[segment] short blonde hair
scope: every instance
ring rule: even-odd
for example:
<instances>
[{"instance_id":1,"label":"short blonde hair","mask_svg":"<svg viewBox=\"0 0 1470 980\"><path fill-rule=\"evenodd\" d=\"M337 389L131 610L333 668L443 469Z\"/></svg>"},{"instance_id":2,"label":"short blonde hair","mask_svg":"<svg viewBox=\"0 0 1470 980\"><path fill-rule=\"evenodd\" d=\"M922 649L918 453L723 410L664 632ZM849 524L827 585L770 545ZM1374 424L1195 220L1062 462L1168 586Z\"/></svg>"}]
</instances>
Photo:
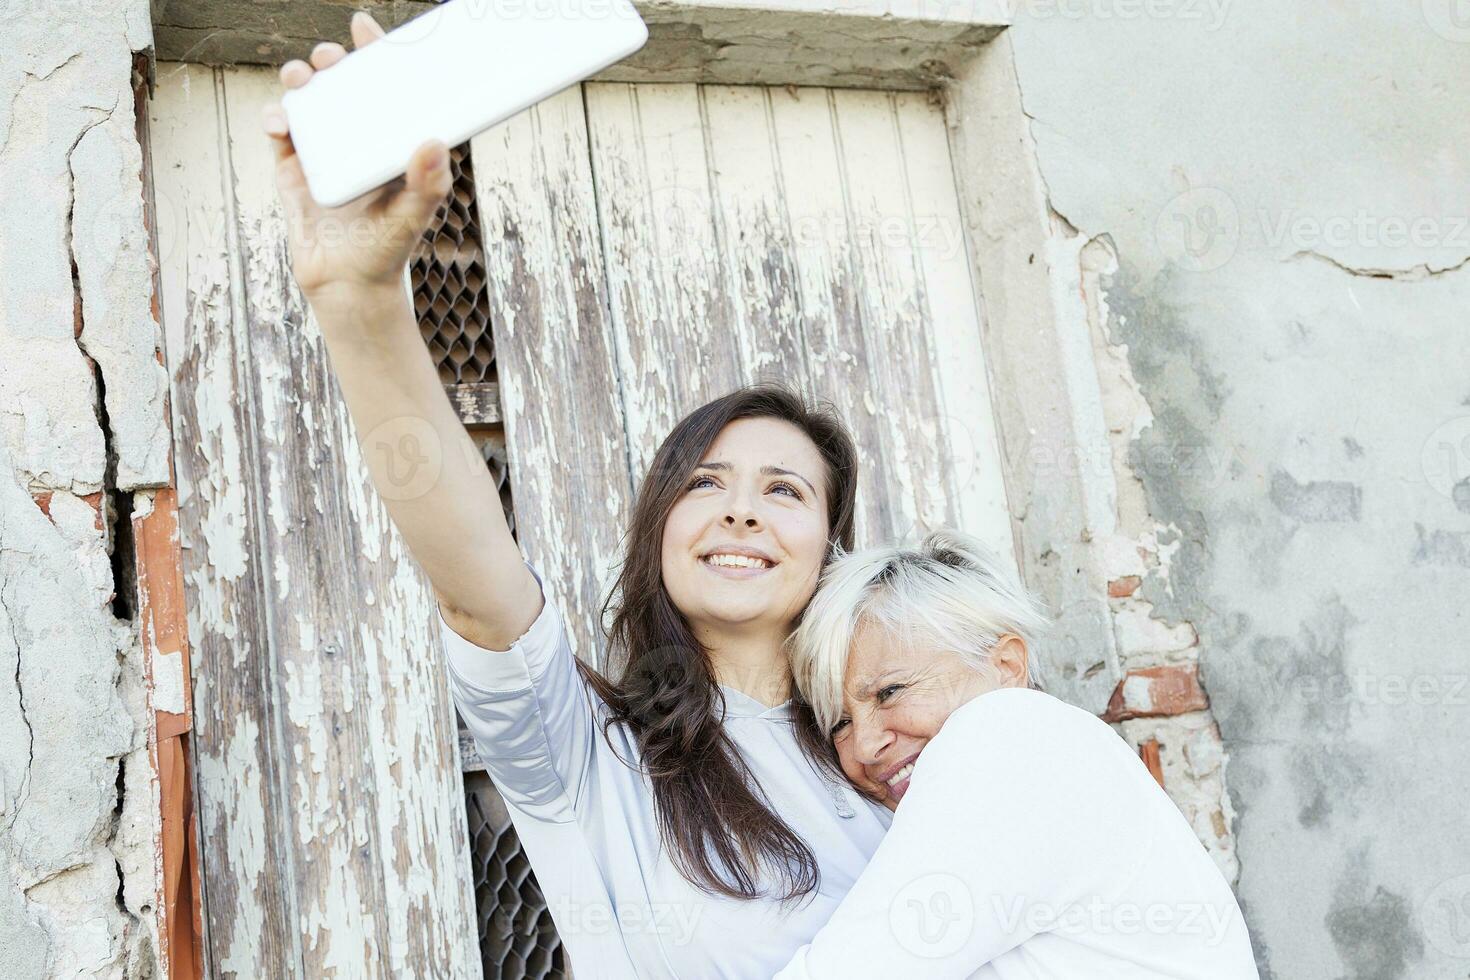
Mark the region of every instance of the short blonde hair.
<instances>
[{"instance_id":1,"label":"short blonde hair","mask_svg":"<svg viewBox=\"0 0 1470 980\"><path fill-rule=\"evenodd\" d=\"M797 686L813 710L821 731L828 732L842 716L844 673L853 638L864 621L884 628L900 642L921 639L936 647L957 653L979 671L991 669L988 655L996 640L1010 632L1025 640L1034 662L1035 641L1051 623L1043 605L1027 591L1008 564L975 537L953 529L942 529L929 533L917 548L889 546L848 553L839 550L823 571L815 594L787 643ZM1039 671L1030 663L1028 684L1038 688Z\"/></svg>"}]
</instances>

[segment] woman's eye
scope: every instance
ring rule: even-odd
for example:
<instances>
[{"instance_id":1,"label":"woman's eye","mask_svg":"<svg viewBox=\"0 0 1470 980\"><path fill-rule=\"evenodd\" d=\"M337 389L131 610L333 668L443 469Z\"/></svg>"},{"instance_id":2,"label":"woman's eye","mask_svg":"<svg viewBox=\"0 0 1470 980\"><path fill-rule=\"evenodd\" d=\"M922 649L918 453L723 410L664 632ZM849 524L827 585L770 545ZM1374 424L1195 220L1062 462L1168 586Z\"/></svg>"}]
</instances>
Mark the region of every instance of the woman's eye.
<instances>
[{"instance_id":1,"label":"woman's eye","mask_svg":"<svg viewBox=\"0 0 1470 980\"><path fill-rule=\"evenodd\" d=\"M831 738L835 740L843 733L848 725L848 721L844 719L835 724L829 733Z\"/></svg>"},{"instance_id":2,"label":"woman's eye","mask_svg":"<svg viewBox=\"0 0 1470 980\"><path fill-rule=\"evenodd\" d=\"M803 499L799 491L789 484L783 483L778 483L773 486L773 489L783 489L789 492L794 497L799 500Z\"/></svg>"},{"instance_id":3,"label":"woman's eye","mask_svg":"<svg viewBox=\"0 0 1470 980\"><path fill-rule=\"evenodd\" d=\"M712 479L706 476L697 476L690 481L686 488L688 490L692 490L698 488L701 483L713 483Z\"/></svg>"},{"instance_id":4,"label":"woman's eye","mask_svg":"<svg viewBox=\"0 0 1470 980\"><path fill-rule=\"evenodd\" d=\"M903 684L893 684L880 689L877 693L877 698L880 703L887 701L894 694L903 688Z\"/></svg>"}]
</instances>

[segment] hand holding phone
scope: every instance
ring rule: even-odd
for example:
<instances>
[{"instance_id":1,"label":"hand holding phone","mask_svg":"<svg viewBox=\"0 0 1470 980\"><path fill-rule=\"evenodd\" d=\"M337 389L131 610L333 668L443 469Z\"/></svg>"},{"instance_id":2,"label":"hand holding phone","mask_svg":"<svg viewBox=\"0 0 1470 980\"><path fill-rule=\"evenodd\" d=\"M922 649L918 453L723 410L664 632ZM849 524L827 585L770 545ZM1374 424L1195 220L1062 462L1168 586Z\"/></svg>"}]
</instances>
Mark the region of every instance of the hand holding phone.
<instances>
[{"instance_id":1,"label":"hand holding phone","mask_svg":"<svg viewBox=\"0 0 1470 980\"><path fill-rule=\"evenodd\" d=\"M309 294L333 283L392 283L399 275L450 186L448 148L636 51L647 39L647 29L629 0L568 5L562 0L448 0L387 33L362 10L352 17L353 53L330 41L315 46L308 63L293 59L280 69L286 90L279 105L266 106L265 126L276 145L278 186L291 221L293 268L301 288Z\"/></svg>"},{"instance_id":2,"label":"hand holding phone","mask_svg":"<svg viewBox=\"0 0 1470 980\"><path fill-rule=\"evenodd\" d=\"M263 126L275 149L277 186L286 214L293 271L301 289L308 297L335 288L394 287L401 281L404 267L432 220L451 183L448 145L443 140L427 139L412 152L401 175L337 207L324 206L313 197L281 103L273 102L263 108ZM312 50L309 63L291 59L280 70L280 79L288 91L298 90L320 72L329 71L348 54L341 44L323 41ZM360 51L386 34L371 16L359 10L350 20L354 47Z\"/></svg>"},{"instance_id":3,"label":"hand holding phone","mask_svg":"<svg viewBox=\"0 0 1470 980\"><path fill-rule=\"evenodd\" d=\"M336 207L402 173L410 153L426 139L440 139L451 147L636 51L647 40L647 29L629 0L447 0L410 20L284 96L282 102L311 193L320 203Z\"/></svg>"}]
</instances>

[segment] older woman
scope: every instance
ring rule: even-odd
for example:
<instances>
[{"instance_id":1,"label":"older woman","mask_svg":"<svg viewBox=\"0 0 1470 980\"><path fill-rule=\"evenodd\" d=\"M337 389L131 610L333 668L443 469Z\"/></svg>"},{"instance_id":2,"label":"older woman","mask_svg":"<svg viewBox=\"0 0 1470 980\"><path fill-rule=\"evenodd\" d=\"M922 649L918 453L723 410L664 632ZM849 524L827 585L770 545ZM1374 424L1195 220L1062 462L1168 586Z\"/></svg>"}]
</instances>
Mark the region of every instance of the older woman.
<instances>
[{"instance_id":1,"label":"older woman","mask_svg":"<svg viewBox=\"0 0 1470 980\"><path fill-rule=\"evenodd\" d=\"M855 788L896 812L885 841L830 920L777 977L821 980L856 977L1110 978L1257 978L1247 931L1232 892L1178 810L1119 736L1098 718L1033 688L1029 644L1047 619L1003 563L971 537L945 530L931 534L917 550L886 548L842 556L829 566L791 644L796 678Z\"/></svg>"}]
</instances>

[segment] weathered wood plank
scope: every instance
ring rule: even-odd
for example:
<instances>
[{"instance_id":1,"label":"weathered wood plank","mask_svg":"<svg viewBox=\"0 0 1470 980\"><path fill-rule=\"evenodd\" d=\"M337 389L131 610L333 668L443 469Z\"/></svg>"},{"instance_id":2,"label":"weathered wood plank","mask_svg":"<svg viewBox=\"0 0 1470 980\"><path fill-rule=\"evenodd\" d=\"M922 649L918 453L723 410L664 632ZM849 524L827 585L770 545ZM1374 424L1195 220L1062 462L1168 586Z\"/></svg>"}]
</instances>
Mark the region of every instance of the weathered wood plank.
<instances>
[{"instance_id":1,"label":"weathered wood plank","mask_svg":"<svg viewBox=\"0 0 1470 980\"><path fill-rule=\"evenodd\" d=\"M270 146L259 134L260 106L280 96L274 71L249 69L224 73L245 285L246 317L259 426L257 467L264 486L276 604L272 616L272 654L280 666L281 732L294 760L291 811L296 820L297 890L302 895L304 972L313 977L343 970L383 976L434 974L467 978L475 971L473 906L467 873L467 846L451 706L441 662L434 654L436 614L430 585L406 549L373 486L320 334L291 277Z\"/></svg>"},{"instance_id":2,"label":"weathered wood plank","mask_svg":"<svg viewBox=\"0 0 1470 980\"><path fill-rule=\"evenodd\" d=\"M480 382L444 385L445 389L460 419L466 426L495 424L502 421L500 406L500 392L498 382Z\"/></svg>"},{"instance_id":3,"label":"weathered wood plank","mask_svg":"<svg viewBox=\"0 0 1470 980\"><path fill-rule=\"evenodd\" d=\"M700 86L704 127L708 136L711 195L710 200L727 289L732 301L735 328L742 336L742 345L753 379L783 381L810 392L810 384L790 236L784 197L779 191L780 175L776 141L771 138L770 89L753 86Z\"/></svg>"},{"instance_id":4,"label":"weathered wood plank","mask_svg":"<svg viewBox=\"0 0 1470 980\"><path fill-rule=\"evenodd\" d=\"M924 99L866 93L590 84L569 90L478 137L474 144L502 388L459 392L463 418L490 421L494 402L502 402L522 546L564 606L578 654L601 663L598 613L618 557L632 484L675 419L705 400L753 378L779 377L838 403L862 449L860 542L871 543L955 521L1001 546L1006 522L969 270L943 223L959 219L941 120ZM254 113L275 88L271 74L164 66L155 107L155 165L161 201L164 306L180 453L181 513L191 581L206 879L215 968L222 975L313 975L368 962L367 972L460 974L473 959L455 757L437 659L402 652L433 649L431 598L371 489L316 331L291 282L273 185ZM321 576L321 555L336 555L337 566Z\"/></svg>"},{"instance_id":5,"label":"weathered wood plank","mask_svg":"<svg viewBox=\"0 0 1470 980\"><path fill-rule=\"evenodd\" d=\"M721 264L702 119L696 85L587 83L585 87L595 183L605 249L612 320L616 334L632 473L641 479L657 446L678 419L696 407L752 378L750 353L743 349Z\"/></svg>"},{"instance_id":6,"label":"weathered wood plank","mask_svg":"<svg viewBox=\"0 0 1470 980\"><path fill-rule=\"evenodd\" d=\"M229 432L196 454L192 487L232 507L218 521L208 509L186 544L196 570L196 603L216 620L238 605L259 610L251 632L231 646L200 644L196 685L245 674L255 679L234 704L215 706L196 693L201 757L201 806L207 814L203 844L215 972L222 976L470 976L476 971L472 901L453 716L439 659L431 592L403 547L371 485L316 328L291 279L268 142L259 134L259 105L278 94L270 69L224 70L213 76L190 68L177 77L182 95L213 89L213 157L197 152L207 106L181 118L175 169L160 165L155 184L184 196L201 187L215 188L210 215L223 213L225 262L198 268L164 262L169 292L225 295L214 334L196 338L194 325L169 322L170 364L182 388L176 355L222 358L234 372L216 383L211 402L175 400L181 419L195 411L203 423ZM236 569L249 569L249 581L225 592L215 580ZM273 906L282 937L261 936L262 910ZM241 804L241 784L260 798L266 817ZM215 903L232 888L249 890L251 902Z\"/></svg>"},{"instance_id":7,"label":"weathered wood plank","mask_svg":"<svg viewBox=\"0 0 1470 980\"><path fill-rule=\"evenodd\" d=\"M931 333L942 408L938 415L944 467L954 492L951 517L1015 565L1015 546L1005 491L1003 469L983 347L979 295L973 283L943 113L929 102L927 95L896 93L891 96L895 110L912 217L911 234L926 303L925 314Z\"/></svg>"},{"instance_id":8,"label":"weathered wood plank","mask_svg":"<svg viewBox=\"0 0 1470 980\"><path fill-rule=\"evenodd\" d=\"M905 171L891 94L871 91L835 91L832 98L851 243L854 251L870 358L870 376L879 424L883 469L896 479L897 490L888 496L892 504L884 534L886 540L913 539L933 527L954 522L950 504L953 495L947 478L939 425L940 408L934 375L934 353L912 235L912 207L907 197Z\"/></svg>"},{"instance_id":9,"label":"weathered wood plank","mask_svg":"<svg viewBox=\"0 0 1470 980\"><path fill-rule=\"evenodd\" d=\"M476 137L471 146L483 234L518 540L525 554L543 571L547 587L561 604L575 651L594 664L603 665L600 609L621 555L619 534L626 525L631 489L620 394L581 92L574 86Z\"/></svg>"},{"instance_id":10,"label":"weathered wood plank","mask_svg":"<svg viewBox=\"0 0 1470 980\"><path fill-rule=\"evenodd\" d=\"M478 750L472 734L468 730L461 728L457 730L461 768L463 772L483 771L486 767L483 761L479 756Z\"/></svg>"},{"instance_id":11,"label":"weathered wood plank","mask_svg":"<svg viewBox=\"0 0 1470 980\"><path fill-rule=\"evenodd\" d=\"M770 92L772 130L780 161L779 192L783 197L794 248L791 256L799 295L801 323L808 349L807 358L815 392L832 402L855 436L860 461L856 537L860 546L885 542L892 496L900 489L890 480L884 457L881 425L871 377L874 370L864 318L864 308L848 224L839 156L832 119L830 91L819 87Z\"/></svg>"},{"instance_id":12,"label":"weathered wood plank","mask_svg":"<svg viewBox=\"0 0 1470 980\"><path fill-rule=\"evenodd\" d=\"M160 302L170 383L181 542L188 603L201 854L211 973L221 977L289 976L299 972L301 959L290 848L273 853L272 843L289 838L291 819L283 804L286 767L272 718L273 688L269 652L267 571L256 548L260 486L248 478L254 457L251 412L241 401L246 352L237 349L231 263L230 199L221 180L227 164L215 72L200 66L160 64L149 120L159 243Z\"/></svg>"}]
</instances>

